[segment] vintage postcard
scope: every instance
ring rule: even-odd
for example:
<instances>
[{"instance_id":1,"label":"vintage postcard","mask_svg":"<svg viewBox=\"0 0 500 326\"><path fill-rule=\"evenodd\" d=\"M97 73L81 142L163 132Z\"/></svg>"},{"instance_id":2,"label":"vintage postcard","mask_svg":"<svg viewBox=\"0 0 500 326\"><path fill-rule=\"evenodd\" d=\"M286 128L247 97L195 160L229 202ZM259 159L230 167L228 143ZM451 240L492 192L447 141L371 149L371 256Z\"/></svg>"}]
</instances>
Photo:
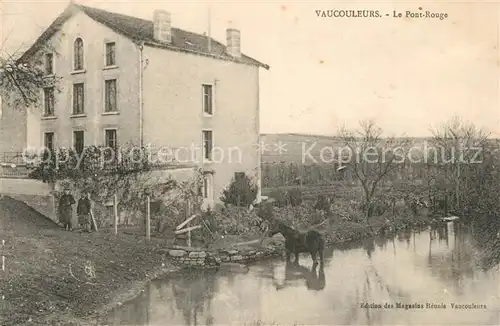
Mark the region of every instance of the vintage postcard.
<instances>
[{"instance_id":1,"label":"vintage postcard","mask_svg":"<svg viewBox=\"0 0 500 326\"><path fill-rule=\"evenodd\" d=\"M0 325L500 325L500 1L320 1L0 0Z\"/></svg>"}]
</instances>

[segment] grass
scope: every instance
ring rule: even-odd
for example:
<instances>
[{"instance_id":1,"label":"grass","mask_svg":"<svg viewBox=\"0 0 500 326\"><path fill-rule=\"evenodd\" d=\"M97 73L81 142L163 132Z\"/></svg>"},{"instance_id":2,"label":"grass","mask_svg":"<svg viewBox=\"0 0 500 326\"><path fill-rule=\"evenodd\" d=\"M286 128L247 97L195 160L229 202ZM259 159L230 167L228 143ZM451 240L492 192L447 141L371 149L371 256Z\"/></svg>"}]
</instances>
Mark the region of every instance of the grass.
<instances>
[{"instance_id":1,"label":"grass","mask_svg":"<svg viewBox=\"0 0 500 326\"><path fill-rule=\"evenodd\" d=\"M6 264L4 272L0 274L0 294L4 299L0 308L0 325L47 324L54 321L69 324L68 320L77 320L91 315L116 299L137 283L143 282L154 277L163 271L176 269L165 257L165 253L161 249L165 241L154 239L147 245L142 237L123 234L114 235L103 232L88 234L63 231L59 226L25 204L5 196L0 201L0 240L5 240L5 245L2 249Z\"/></svg>"}]
</instances>

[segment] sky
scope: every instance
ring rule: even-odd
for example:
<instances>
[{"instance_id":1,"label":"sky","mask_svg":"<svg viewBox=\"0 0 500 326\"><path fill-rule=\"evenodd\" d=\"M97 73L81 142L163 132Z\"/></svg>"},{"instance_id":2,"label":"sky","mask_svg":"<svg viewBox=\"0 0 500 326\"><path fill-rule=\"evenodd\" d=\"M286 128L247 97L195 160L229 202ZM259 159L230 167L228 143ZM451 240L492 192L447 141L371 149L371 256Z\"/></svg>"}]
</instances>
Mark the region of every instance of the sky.
<instances>
[{"instance_id":1,"label":"sky","mask_svg":"<svg viewBox=\"0 0 500 326\"><path fill-rule=\"evenodd\" d=\"M500 76L499 35L500 5L494 2L464 1L412 1L330 2L282 1L141 1L137 0L105 1L76 0L77 3L152 20L153 9L162 9L172 12L172 26L200 33L208 32L208 8L211 7L211 33L213 38L225 43L225 29L231 27L240 29L242 52L271 66L269 71L261 69L260 76L261 133L291 132L334 135L341 126L357 127L360 120L374 119L387 135L428 136L431 129L456 115L500 136ZM0 0L1 21L0 34L4 49L12 51L22 46L27 48L40 34L68 5L69 1L46 1ZM442 20L393 18L389 17L366 19L317 17L316 11L329 9L376 10L392 15L393 11L419 11L418 7L435 12L447 13L449 18Z\"/></svg>"}]
</instances>

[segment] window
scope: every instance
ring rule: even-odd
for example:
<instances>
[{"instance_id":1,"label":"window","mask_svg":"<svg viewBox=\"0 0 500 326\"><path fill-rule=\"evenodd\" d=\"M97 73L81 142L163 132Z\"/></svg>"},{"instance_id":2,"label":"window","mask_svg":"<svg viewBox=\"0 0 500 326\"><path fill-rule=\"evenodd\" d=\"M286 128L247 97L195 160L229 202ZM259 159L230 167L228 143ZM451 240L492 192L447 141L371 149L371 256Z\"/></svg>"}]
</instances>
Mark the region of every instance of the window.
<instances>
[{"instance_id":1,"label":"window","mask_svg":"<svg viewBox=\"0 0 500 326\"><path fill-rule=\"evenodd\" d=\"M80 154L83 152L84 148L84 131L74 131L73 134L73 138L74 148L77 153Z\"/></svg>"},{"instance_id":2,"label":"window","mask_svg":"<svg viewBox=\"0 0 500 326\"><path fill-rule=\"evenodd\" d=\"M113 66L116 64L115 59L115 43L113 42L110 42L106 43L106 66Z\"/></svg>"},{"instance_id":3,"label":"window","mask_svg":"<svg viewBox=\"0 0 500 326\"><path fill-rule=\"evenodd\" d=\"M212 131L204 130L203 133L203 158L206 160L210 160L212 159L213 139Z\"/></svg>"},{"instance_id":4,"label":"window","mask_svg":"<svg viewBox=\"0 0 500 326\"><path fill-rule=\"evenodd\" d=\"M117 96L116 87L116 79L111 79L113 80L106 80L105 83L105 112L113 112L117 111L117 105L116 94Z\"/></svg>"},{"instance_id":5,"label":"window","mask_svg":"<svg viewBox=\"0 0 500 326\"><path fill-rule=\"evenodd\" d=\"M209 196L209 181L207 176L206 175L203 179L203 196L204 198L208 198Z\"/></svg>"},{"instance_id":6,"label":"window","mask_svg":"<svg viewBox=\"0 0 500 326\"><path fill-rule=\"evenodd\" d=\"M54 133L52 132L46 132L44 135L44 145L48 150L53 151L54 149Z\"/></svg>"},{"instance_id":7,"label":"window","mask_svg":"<svg viewBox=\"0 0 500 326\"><path fill-rule=\"evenodd\" d=\"M81 38L77 38L74 43L74 70L76 71L85 69L84 68L84 63L83 65L84 56L83 41Z\"/></svg>"},{"instance_id":8,"label":"window","mask_svg":"<svg viewBox=\"0 0 500 326\"><path fill-rule=\"evenodd\" d=\"M199 195L206 199L208 198L212 199L212 176L211 174L207 174L203 177L202 182L203 180L202 184L199 185L198 192Z\"/></svg>"},{"instance_id":9,"label":"window","mask_svg":"<svg viewBox=\"0 0 500 326\"><path fill-rule=\"evenodd\" d=\"M46 75L50 75L54 74L53 64L54 58L52 53L48 53L46 54L45 55L45 73Z\"/></svg>"},{"instance_id":10,"label":"window","mask_svg":"<svg viewBox=\"0 0 500 326\"><path fill-rule=\"evenodd\" d=\"M43 88L44 94L44 116L54 116L54 105L55 101L54 96L54 87Z\"/></svg>"},{"instance_id":11,"label":"window","mask_svg":"<svg viewBox=\"0 0 500 326\"><path fill-rule=\"evenodd\" d=\"M203 85L203 109L205 114L212 115L213 113L213 89L212 85Z\"/></svg>"},{"instance_id":12,"label":"window","mask_svg":"<svg viewBox=\"0 0 500 326\"><path fill-rule=\"evenodd\" d=\"M113 163L117 160L119 155L118 151L117 136L117 130L115 129L105 129L105 139L104 158L106 161L106 163Z\"/></svg>"},{"instance_id":13,"label":"window","mask_svg":"<svg viewBox=\"0 0 500 326\"><path fill-rule=\"evenodd\" d=\"M84 114L84 85L83 83L73 84L73 114L76 115L80 114Z\"/></svg>"},{"instance_id":14,"label":"window","mask_svg":"<svg viewBox=\"0 0 500 326\"><path fill-rule=\"evenodd\" d=\"M117 130L115 129L106 129L105 132L105 146L112 149L116 149L117 147Z\"/></svg>"}]
</instances>

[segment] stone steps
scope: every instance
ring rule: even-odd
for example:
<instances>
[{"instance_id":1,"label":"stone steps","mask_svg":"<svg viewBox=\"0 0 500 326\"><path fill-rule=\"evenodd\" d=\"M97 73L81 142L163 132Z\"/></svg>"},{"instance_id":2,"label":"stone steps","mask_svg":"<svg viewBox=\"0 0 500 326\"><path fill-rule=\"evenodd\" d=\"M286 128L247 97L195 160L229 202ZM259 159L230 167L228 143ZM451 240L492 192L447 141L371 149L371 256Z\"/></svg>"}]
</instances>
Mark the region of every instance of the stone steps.
<instances>
[{"instance_id":1,"label":"stone steps","mask_svg":"<svg viewBox=\"0 0 500 326\"><path fill-rule=\"evenodd\" d=\"M242 249L226 249L211 251L205 249L184 247L175 246L175 247L168 249L168 255L175 261L187 267L194 268L216 268L225 263L246 263L266 257L276 256L282 254L282 247L272 246L257 248L252 249L254 250Z\"/></svg>"}]
</instances>

